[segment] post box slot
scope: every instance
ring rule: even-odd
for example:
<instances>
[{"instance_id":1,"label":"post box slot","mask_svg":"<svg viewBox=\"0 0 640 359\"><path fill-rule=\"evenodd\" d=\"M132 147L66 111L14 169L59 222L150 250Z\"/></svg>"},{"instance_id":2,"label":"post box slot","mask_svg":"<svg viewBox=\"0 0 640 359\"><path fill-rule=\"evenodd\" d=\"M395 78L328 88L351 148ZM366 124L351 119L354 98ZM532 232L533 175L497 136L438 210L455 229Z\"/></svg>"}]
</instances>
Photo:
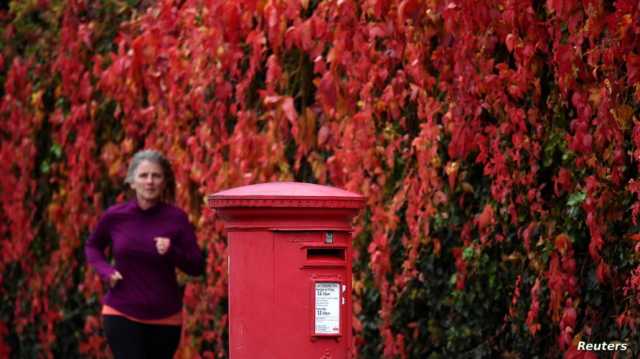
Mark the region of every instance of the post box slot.
<instances>
[{"instance_id":1,"label":"post box slot","mask_svg":"<svg viewBox=\"0 0 640 359\"><path fill-rule=\"evenodd\" d=\"M345 258L345 252L344 248L307 248L307 260L339 260L343 261Z\"/></svg>"}]
</instances>

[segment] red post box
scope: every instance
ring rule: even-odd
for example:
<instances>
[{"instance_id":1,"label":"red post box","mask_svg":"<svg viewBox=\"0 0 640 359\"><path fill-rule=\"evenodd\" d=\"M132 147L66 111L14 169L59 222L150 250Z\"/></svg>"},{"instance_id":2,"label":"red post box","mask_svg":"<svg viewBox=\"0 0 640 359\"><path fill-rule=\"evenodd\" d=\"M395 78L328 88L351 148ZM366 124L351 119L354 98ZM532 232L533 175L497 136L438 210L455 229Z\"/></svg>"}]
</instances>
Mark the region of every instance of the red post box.
<instances>
[{"instance_id":1,"label":"red post box","mask_svg":"<svg viewBox=\"0 0 640 359\"><path fill-rule=\"evenodd\" d=\"M352 220L364 204L363 196L336 188L305 183L277 182L240 187L216 193L209 197L209 206L216 209L218 218L223 219L228 240L229 306L229 352L232 359L255 358L294 359L309 358L330 359L351 358L352 337L351 332L351 287L352 275L351 260Z\"/></svg>"}]
</instances>

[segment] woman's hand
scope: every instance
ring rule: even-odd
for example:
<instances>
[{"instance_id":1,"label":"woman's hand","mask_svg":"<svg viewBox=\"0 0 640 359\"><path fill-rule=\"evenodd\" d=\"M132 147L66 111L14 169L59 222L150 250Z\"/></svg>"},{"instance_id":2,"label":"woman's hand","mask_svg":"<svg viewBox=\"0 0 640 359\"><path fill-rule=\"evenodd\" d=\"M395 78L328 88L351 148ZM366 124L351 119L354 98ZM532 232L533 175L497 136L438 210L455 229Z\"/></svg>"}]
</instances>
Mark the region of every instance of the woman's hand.
<instances>
[{"instance_id":1,"label":"woman's hand","mask_svg":"<svg viewBox=\"0 0 640 359\"><path fill-rule=\"evenodd\" d=\"M163 237L155 237L154 240L156 244L156 248L159 254L162 255L166 254L169 249L171 244L171 240L169 238Z\"/></svg>"},{"instance_id":2,"label":"woman's hand","mask_svg":"<svg viewBox=\"0 0 640 359\"><path fill-rule=\"evenodd\" d=\"M115 287L118 281L123 279L122 275L117 271L116 271L111 275L110 279L110 283L109 283L111 288Z\"/></svg>"}]
</instances>

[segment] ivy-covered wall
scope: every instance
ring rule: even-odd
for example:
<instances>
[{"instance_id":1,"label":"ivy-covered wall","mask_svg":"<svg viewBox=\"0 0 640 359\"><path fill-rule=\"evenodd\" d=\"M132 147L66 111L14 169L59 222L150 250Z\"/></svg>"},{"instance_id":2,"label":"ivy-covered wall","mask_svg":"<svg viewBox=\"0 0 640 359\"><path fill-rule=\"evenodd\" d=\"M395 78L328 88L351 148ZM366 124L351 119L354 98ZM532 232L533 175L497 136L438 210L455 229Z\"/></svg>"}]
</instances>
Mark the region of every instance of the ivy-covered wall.
<instances>
[{"instance_id":1,"label":"ivy-covered wall","mask_svg":"<svg viewBox=\"0 0 640 359\"><path fill-rule=\"evenodd\" d=\"M269 181L293 180L333 185L366 195L367 207L355 221L354 296L355 351L359 358L465 358L595 357L602 353L577 351L578 342L629 343L629 348L615 357L636 357L640 351L640 179L640 6L636 0L486 0L236 0L27 0L2 2L0 14L0 357L108 357L98 314L103 288L96 274L87 268L82 249L89 232L105 208L125 198L124 176L129 157L141 148L156 148L170 156L176 171L178 204L188 212L208 257L205 277L187 279L185 332L178 357L222 358L227 356L226 275L225 239L219 222L205 204L206 195L231 187Z\"/></svg>"}]
</instances>

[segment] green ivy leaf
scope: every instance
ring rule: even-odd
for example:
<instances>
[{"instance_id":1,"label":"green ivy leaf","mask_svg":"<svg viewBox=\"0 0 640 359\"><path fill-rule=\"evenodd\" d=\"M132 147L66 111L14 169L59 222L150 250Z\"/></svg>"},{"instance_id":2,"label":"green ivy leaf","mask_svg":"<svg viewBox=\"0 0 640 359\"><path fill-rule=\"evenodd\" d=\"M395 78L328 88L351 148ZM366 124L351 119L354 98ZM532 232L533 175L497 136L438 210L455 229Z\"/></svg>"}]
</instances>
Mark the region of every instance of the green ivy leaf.
<instances>
[{"instance_id":1,"label":"green ivy leaf","mask_svg":"<svg viewBox=\"0 0 640 359\"><path fill-rule=\"evenodd\" d=\"M473 247L466 247L463 251L463 258L466 262L467 261L471 260L474 256L474 254L475 252Z\"/></svg>"},{"instance_id":2,"label":"green ivy leaf","mask_svg":"<svg viewBox=\"0 0 640 359\"><path fill-rule=\"evenodd\" d=\"M48 174L50 170L50 165L48 161L42 161L40 165L40 170L42 174Z\"/></svg>"},{"instance_id":3,"label":"green ivy leaf","mask_svg":"<svg viewBox=\"0 0 640 359\"><path fill-rule=\"evenodd\" d=\"M62 150L59 144L55 143L51 146L50 151L50 152L55 159L60 159L62 154Z\"/></svg>"},{"instance_id":4,"label":"green ivy leaf","mask_svg":"<svg viewBox=\"0 0 640 359\"><path fill-rule=\"evenodd\" d=\"M583 203L586 198L586 193L581 191L571 194L568 199L567 204L570 207L576 207Z\"/></svg>"}]
</instances>

